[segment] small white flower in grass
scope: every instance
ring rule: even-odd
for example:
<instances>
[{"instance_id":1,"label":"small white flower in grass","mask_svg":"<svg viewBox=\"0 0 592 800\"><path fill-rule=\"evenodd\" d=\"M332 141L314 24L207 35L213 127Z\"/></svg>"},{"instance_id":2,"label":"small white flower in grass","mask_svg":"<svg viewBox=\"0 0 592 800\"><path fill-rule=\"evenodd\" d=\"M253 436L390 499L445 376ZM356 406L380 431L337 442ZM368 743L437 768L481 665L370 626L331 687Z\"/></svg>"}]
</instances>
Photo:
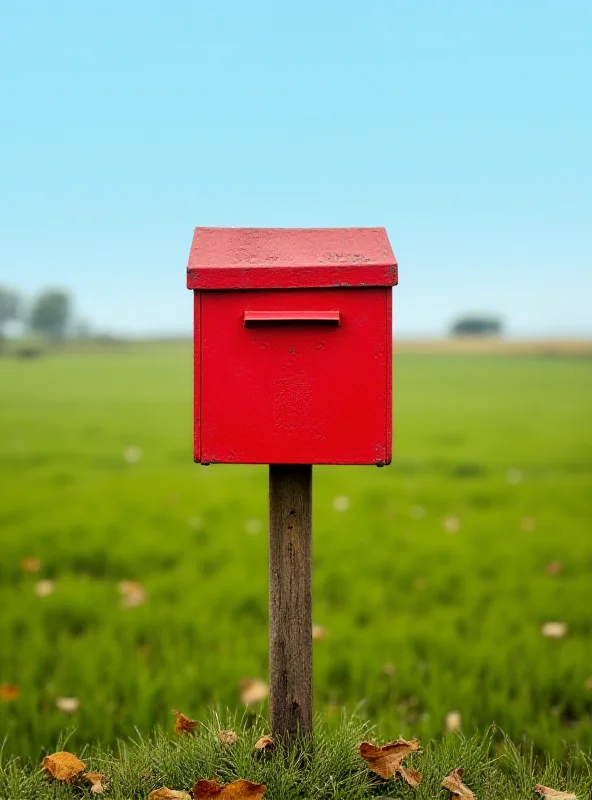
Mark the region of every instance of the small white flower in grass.
<instances>
[{"instance_id":1,"label":"small white flower in grass","mask_svg":"<svg viewBox=\"0 0 592 800\"><path fill-rule=\"evenodd\" d=\"M523 472L519 469L515 468L511 468L506 471L506 480L510 485L515 485L519 483L523 480Z\"/></svg>"},{"instance_id":2,"label":"small white flower in grass","mask_svg":"<svg viewBox=\"0 0 592 800\"><path fill-rule=\"evenodd\" d=\"M79 708L80 704L80 699L73 697L58 697L55 702L58 709L64 713L68 714L72 714L76 712Z\"/></svg>"},{"instance_id":3,"label":"small white flower in grass","mask_svg":"<svg viewBox=\"0 0 592 800\"><path fill-rule=\"evenodd\" d=\"M415 520L419 520L426 516L426 509L419 505L413 505L410 510L410 517Z\"/></svg>"},{"instance_id":4,"label":"small white flower in grass","mask_svg":"<svg viewBox=\"0 0 592 800\"><path fill-rule=\"evenodd\" d=\"M260 533L262 529L262 522L258 519L253 518L245 521L245 530L248 534L252 535L256 535Z\"/></svg>"},{"instance_id":5,"label":"small white flower in grass","mask_svg":"<svg viewBox=\"0 0 592 800\"><path fill-rule=\"evenodd\" d=\"M313 641L320 641L326 639L328 633L327 628L321 625L313 624L312 629L312 637Z\"/></svg>"},{"instance_id":6,"label":"small white flower in grass","mask_svg":"<svg viewBox=\"0 0 592 800\"><path fill-rule=\"evenodd\" d=\"M450 515L445 517L442 521L442 525L445 531L449 533L455 533L459 531L461 526L460 518Z\"/></svg>"},{"instance_id":7,"label":"small white flower in grass","mask_svg":"<svg viewBox=\"0 0 592 800\"><path fill-rule=\"evenodd\" d=\"M450 711L446 716L445 723L447 732L452 732L460 730L462 725L462 720L460 712L456 711Z\"/></svg>"},{"instance_id":8,"label":"small white flower in grass","mask_svg":"<svg viewBox=\"0 0 592 800\"><path fill-rule=\"evenodd\" d=\"M127 463L131 464L135 464L139 462L142 458L142 449L138 446L134 445L130 445L124 449L122 454L123 460Z\"/></svg>"},{"instance_id":9,"label":"small white flower in grass","mask_svg":"<svg viewBox=\"0 0 592 800\"><path fill-rule=\"evenodd\" d=\"M527 516L522 519L521 524L522 530L526 532L531 532L535 530L536 526L536 519L531 516Z\"/></svg>"},{"instance_id":10,"label":"small white flower in grass","mask_svg":"<svg viewBox=\"0 0 592 800\"><path fill-rule=\"evenodd\" d=\"M45 579L37 582L34 588L35 594L40 597L46 597L52 594L55 590L55 585L53 581Z\"/></svg>"},{"instance_id":11,"label":"small white flower in grass","mask_svg":"<svg viewBox=\"0 0 592 800\"><path fill-rule=\"evenodd\" d=\"M335 511L340 512L344 512L348 510L350 506L350 501L349 497L345 496L336 496L333 501L333 507Z\"/></svg>"},{"instance_id":12,"label":"small white flower in grass","mask_svg":"<svg viewBox=\"0 0 592 800\"><path fill-rule=\"evenodd\" d=\"M553 622L548 622L543 625L541 631L544 636L550 638L563 638L567 632L567 626L565 623L552 621Z\"/></svg>"}]
</instances>

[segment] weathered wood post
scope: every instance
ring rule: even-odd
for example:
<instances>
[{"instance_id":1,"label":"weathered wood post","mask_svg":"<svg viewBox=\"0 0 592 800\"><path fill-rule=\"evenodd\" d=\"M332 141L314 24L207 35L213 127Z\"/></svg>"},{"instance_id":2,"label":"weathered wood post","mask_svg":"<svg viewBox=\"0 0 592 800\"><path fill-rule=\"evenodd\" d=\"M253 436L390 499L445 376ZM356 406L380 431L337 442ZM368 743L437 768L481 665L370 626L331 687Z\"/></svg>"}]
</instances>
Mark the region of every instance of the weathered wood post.
<instances>
[{"instance_id":1,"label":"weathered wood post","mask_svg":"<svg viewBox=\"0 0 592 800\"><path fill-rule=\"evenodd\" d=\"M270 702L272 734L286 739L312 730L312 625L311 602L312 474L313 464L390 464L391 455L391 415L392 287L397 281L397 264L383 228L329 229L260 229L196 228L189 259L187 287L194 290L194 459L203 464L222 463L269 464L269 581Z\"/></svg>"},{"instance_id":2,"label":"weathered wood post","mask_svg":"<svg viewBox=\"0 0 592 800\"><path fill-rule=\"evenodd\" d=\"M308 465L271 465L269 469L269 642L270 664L270 712L272 729L275 735L291 735L312 730L312 596L311 573L312 506L312 467Z\"/></svg>"}]
</instances>

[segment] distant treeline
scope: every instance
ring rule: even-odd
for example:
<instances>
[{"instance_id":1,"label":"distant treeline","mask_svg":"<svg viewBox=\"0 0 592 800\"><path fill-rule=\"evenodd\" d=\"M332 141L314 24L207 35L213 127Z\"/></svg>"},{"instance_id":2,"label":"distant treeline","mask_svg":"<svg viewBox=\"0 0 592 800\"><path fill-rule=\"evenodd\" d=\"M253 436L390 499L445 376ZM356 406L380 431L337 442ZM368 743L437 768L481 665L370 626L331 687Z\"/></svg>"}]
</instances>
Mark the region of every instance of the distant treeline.
<instances>
[{"instance_id":1,"label":"distant treeline","mask_svg":"<svg viewBox=\"0 0 592 800\"><path fill-rule=\"evenodd\" d=\"M4 286L0 286L0 340L5 339L7 324L12 323L21 323L24 331L51 341L60 341L72 335L79 336L86 327L83 323L75 322L73 314L73 305L71 297L67 291L60 289L49 289L42 292L29 303L15 290Z\"/></svg>"}]
</instances>

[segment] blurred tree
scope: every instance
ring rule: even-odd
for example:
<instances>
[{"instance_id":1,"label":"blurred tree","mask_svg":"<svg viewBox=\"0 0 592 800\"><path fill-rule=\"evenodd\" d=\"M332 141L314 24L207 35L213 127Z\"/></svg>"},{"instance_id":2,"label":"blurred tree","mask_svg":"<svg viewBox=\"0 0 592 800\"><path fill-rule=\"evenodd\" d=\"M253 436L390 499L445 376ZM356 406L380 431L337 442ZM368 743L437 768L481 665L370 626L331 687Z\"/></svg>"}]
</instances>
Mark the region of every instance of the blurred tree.
<instances>
[{"instance_id":1,"label":"blurred tree","mask_svg":"<svg viewBox=\"0 0 592 800\"><path fill-rule=\"evenodd\" d=\"M31 329L51 339L58 340L65 338L69 326L71 313L71 301L68 293L61 290L49 290L39 295L32 308L29 321Z\"/></svg>"},{"instance_id":2,"label":"blurred tree","mask_svg":"<svg viewBox=\"0 0 592 800\"><path fill-rule=\"evenodd\" d=\"M475 314L461 317L452 324L451 331L452 336L500 336L503 332L503 326L502 321L499 317Z\"/></svg>"},{"instance_id":3,"label":"blurred tree","mask_svg":"<svg viewBox=\"0 0 592 800\"><path fill-rule=\"evenodd\" d=\"M20 300L19 295L15 291L8 288L0 286L0 343L4 337L4 332L6 323L18 319L20 312Z\"/></svg>"}]
</instances>

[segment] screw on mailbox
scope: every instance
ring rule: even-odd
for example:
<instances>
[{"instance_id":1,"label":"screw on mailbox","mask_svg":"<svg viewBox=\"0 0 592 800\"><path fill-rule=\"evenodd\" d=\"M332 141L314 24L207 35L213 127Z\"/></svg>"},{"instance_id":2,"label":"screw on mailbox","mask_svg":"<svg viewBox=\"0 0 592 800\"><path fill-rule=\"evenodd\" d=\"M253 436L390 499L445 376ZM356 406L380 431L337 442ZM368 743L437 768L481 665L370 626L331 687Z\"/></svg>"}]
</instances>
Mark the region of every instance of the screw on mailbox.
<instances>
[{"instance_id":1,"label":"screw on mailbox","mask_svg":"<svg viewBox=\"0 0 592 800\"><path fill-rule=\"evenodd\" d=\"M313 464L371 464L379 466L390 464L392 432L392 286L397 283L397 264L384 228L310 229L196 228L187 267L187 287L194 291L194 460L201 463L269 464L269 600L270 710L272 733L278 737L292 737L312 730L312 595L311 591L312 469Z\"/></svg>"}]
</instances>

